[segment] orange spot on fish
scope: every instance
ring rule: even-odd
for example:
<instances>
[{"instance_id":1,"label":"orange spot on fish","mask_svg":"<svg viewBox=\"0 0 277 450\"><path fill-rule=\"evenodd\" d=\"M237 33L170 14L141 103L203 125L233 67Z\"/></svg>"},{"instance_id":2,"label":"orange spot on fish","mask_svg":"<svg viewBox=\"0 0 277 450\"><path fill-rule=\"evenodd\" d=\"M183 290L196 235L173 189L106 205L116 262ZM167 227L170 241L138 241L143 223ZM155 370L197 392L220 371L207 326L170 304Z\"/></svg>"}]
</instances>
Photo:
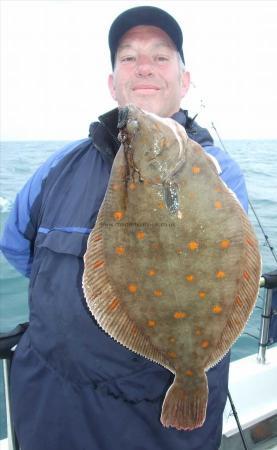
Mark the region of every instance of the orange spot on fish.
<instances>
[{"instance_id":1,"label":"orange spot on fish","mask_svg":"<svg viewBox=\"0 0 277 450\"><path fill-rule=\"evenodd\" d=\"M254 244L253 240L252 240L248 238L247 238L245 242L247 243L245 244L249 244L247 245L253 246Z\"/></svg>"},{"instance_id":2,"label":"orange spot on fish","mask_svg":"<svg viewBox=\"0 0 277 450\"><path fill-rule=\"evenodd\" d=\"M223 192L222 186L221 185L217 185L219 186L216 186L215 191L218 192Z\"/></svg>"},{"instance_id":3,"label":"orange spot on fish","mask_svg":"<svg viewBox=\"0 0 277 450\"><path fill-rule=\"evenodd\" d=\"M164 202L159 202L157 206L159 207L157 208L163 209L165 206Z\"/></svg>"},{"instance_id":4,"label":"orange spot on fish","mask_svg":"<svg viewBox=\"0 0 277 450\"><path fill-rule=\"evenodd\" d=\"M170 337L169 338L169 342L171 343L175 343L176 342L176 338L172 336Z\"/></svg>"},{"instance_id":5,"label":"orange spot on fish","mask_svg":"<svg viewBox=\"0 0 277 450\"><path fill-rule=\"evenodd\" d=\"M94 242L97 242L101 240L102 238L100 234L96 235L95 235L93 239Z\"/></svg>"},{"instance_id":6,"label":"orange spot on fish","mask_svg":"<svg viewBox=\"0 0 277 450\"><path fill-rule=\"evenodd\" d=\"M204 291L199 291L198 294L200 299L204 299L206 296L206 292Z\"/></svg>"},{"instance_id":7,"label":"orange spot on fish","mask_svg":"<svg viewBox=\"0 0 277 450\"><path fill-rule=\"evenodd\" d=\"M115 297L109 305L108 304L108 309L112 311L115 311L118 307L120 305L120 301L116 298Z\"/></svg>"},{"instance_id":8,"label":"orange spot on fish","mask_svg":"<svg viewBox=\"0 0 277 450\"><path fill-rule=\"evenodd\" d=\"M195 241L190 241L192 242L189 242L187 246L189 249L189 250L193 251L198 249L199 247L199 243Z\"/></svg>"},{"instance_id":9,"label":"orange spot on fish","mask_svg":"<svg viewBox=\"0 0 277 450\"><path fill-rule=\"evenodd\" d=\"M159 297L163 296L162 295L162 291L158 289L153 292L154 296Z\"/></svg>"},{"instance_id":10,"label":"orange spot on fish","mask_svg":"<svg viewBox=\"0 0 277 450\"><path fill-rule=\"evenodd\" d=\"M172 358L176 358L177 356L176 352L172 351L169 351L167 354L168 357Z\"/></svg>"},{"instance_id":11,"label":"orange spot on fish","mask_svg":"<svg viewBox=\"0 0 277 450\"><path fill-rule=\"evenodd\" d=\"M218 314L220 314L222 311L222 307L219 305L215 305L212 309L213 313Z\"/></svg>"},{"instance_id":12,"label":"orange spot on fish","mask_svg":"<svg viewBox=\"0 0 277 450\"><path fill-rule=\"evenodd\" d=\"M97 269L103 267L104 265L104 261L102 260L97 260L93 265L93 269Z\"/></svg>"},{"instance_id":13,"label":"orange spot on fish","mask_svg":"<svg viewBox=\"0 0 277 450\"><path fill-rule=\"evenodd\" d=\"M185 277L188 282L193 282L195 278L194 275L190 274L188 275L185 276Z\"/></svg>"},{"instance_id":14,"label":"orange spot on fish","mask_svg":"<svg viewBox=\"0 0 277 450\"><path fill-rule=\"evenodd\" d=\"M187 318L188 316L188 314L184 312L178 311L174 313L174 318L176 319L180 319Z\"/></svg>"},{"instance_id":15,"label":"orange spot on fish","mask_svg":"<svg viewBox=\"0 0 277 450\"><path fill-rule=\"evenodd\" d=\"M128 187L129 187L130 190L133 191L135 190L137 186L136 185L134 182L131 182Z\"/></svg>"},{"instance_id":16,"label":"orange spot on fish","mask_svg":"<svg viewBox=\"0 0 277 450\"><path fill-rule=\"evenodd\" d=\"M237 306L242 307L243 305L243 303L240 297L241 296L236 296L235 303Z\"/></svg>"},{"instance_id":17,"label":"orange spot on fish","mask_svg":"<svg viewBox=\"0 0 277 450\"><path fill-rule=\"evenodd\" d=\"M226 239L227 240L222 240L220 243L220 248L222 249L226 249L230 247L230 241Z\"/></svg>"},{"instance_id":18,"label":"orange spot on fish","mask_svg":"<svg viewBox=\"0 0 277 450\"><path fill-rule=\"evenodd\" d=\"M177 254L182 254L183 252L183 250L181 248L177 248L176 251Z\"/></svg>"},{"instance_id":19,"label":"orange spot on fish","mask_svg":"<svg viewBox=\"0 0 277 450\"><path fill-rule=\"evenodd\" d=\"M119 221L120 220L124 217L124 213L121 211L115 211L113 214L114 219Z\"/></svg>"},{"instance_id":20,"label":"orange spot on fish","mask_svg":"<svg viewBox=\"0 0 277 450\"><path fill-rule=\"evenodd\" d=\"M113 191L117 191L120 190L121 186L121 185L117 183L113 183L111 186L111 187Z\"/></svg>"},{"instance_id":21,"label":"orange spot on fish","mask_svg":"<svg viewBox=\"0 0 277 450\"><path fill-rule=\"evenodd\" d=\"M195 174L199 174L201 171L200 167L196 166L193 166L192 169L192 173Z\"/></svg>"},{"instance_id":22,"label":"orange spot on fish","mask_svg":"<svg viewBox=\"0 0 277 450\"><path fill-rule=\"evenodd\" d=\"M215 201L214 205L216 209L221 209L222 207L222 203L219 201Z\"/></svg>"},{"instance_id":23,"label":"orange spot on fish","mask_svg":"<svg viewBox=\"0 0 277 450\"><path fill-rule=\"evenodd\" d=\"M204 349L208 348L209 346L209 341L207 340L203 340L201 343L201 347Z\"/></svg>"},{"instance_id":24,"label":"orange spot on fish","mask_svg":"<svg viewBox=\"0 0 277 450\"><path fill-rule=\"evenodd\" d=\"M148 275L152 277L156 275L157 273L157 271L156 270L151 268L152 269L149 269L147 273L148 273Z\"/></svg>"},{"instance_id":25,"label":"orange spot on fish","mask_svg":"<svg viewBox=\"0 0 277 450\"><path fill-rule=\"evenodd\" d=\"M142 240L144 239L145 235L146 234L142 231L137 231L136 234L137 239Z\"/></svg>"},{"instance_id":26,"label":"orange spot on fish","mask_svg":"<svg viewBox=\"0 0 277 450\"><path fill-rule=\"evenodd\" d=\"M148 320L147 325L149 326L147 327L154 328L156 325L156 321L154 320Z\"/></svg>"},{"instance_id":27,"label":"orange spot on fish","mask_svg":"<svg viewBox=\"0 0 277 450\"><path fill-rule=\"evenodd\" d=\"M125 248L121 246L117 246L115 250L118 255L121 255L125 254Z\"/></svg>"},{"instance_id":28,"label":"orange spot on fish","mask_svg":"<svg viewBox=\"0 0 277 450\"><path fill-rule=\"evenodd\" d=\"M223 279L225 276L225 272L223 271L220 271L216 272L216 278L221 279Z\"/></svg>"},{"instance_id":29,"label":"orange spot on fish","mask_svg":"<svg viewBox=\"0 0 277 450\"><path fill-rule=\"evenodd\" d=\"M128 289L130 293L136 293L138 289L138 288L137 284L131 283L129 284L128 285Z\"/></svg>"},{"instance_id":30,"label":"orange spot on fish","mask_svg":"<svg viewBox=\"0 0 277 450\"><path fill-rule=\"evenodd\" d=\"M250 278L250 276L248 272L246 271L244 271L243 274L243 278L248 281Z\"/></svg>"},{"instance_id":31,"label":"orange spot on fish","mask_svg":"<svg viewBox=\"0 0 277 450\"><path fill-rule=\"evenodd\" d=\"M202 334L202 330L200 328L196 328L195 333L198 337L199 336Z\"/></svg>"},{"instance_id":32,"label":"orange spot on fish","mask_svg":"<svg viewBox=\"0 0 277 450\"><path fill-rule=\"evenodd\" d=\"M185 375L189 377L192 377L193 375L193 371L189 369L185 371Z\"/></svg>"}]
</instances>

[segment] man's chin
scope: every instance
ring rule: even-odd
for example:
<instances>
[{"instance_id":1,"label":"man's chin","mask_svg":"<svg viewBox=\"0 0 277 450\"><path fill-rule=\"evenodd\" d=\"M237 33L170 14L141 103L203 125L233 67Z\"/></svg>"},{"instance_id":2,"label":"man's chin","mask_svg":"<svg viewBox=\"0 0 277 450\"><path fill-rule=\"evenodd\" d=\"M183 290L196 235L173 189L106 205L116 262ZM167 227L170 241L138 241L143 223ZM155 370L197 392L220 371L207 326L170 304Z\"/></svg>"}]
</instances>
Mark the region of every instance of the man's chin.
<instances>
[{"instance_id":1,"label":"man's chin","mask_svg":"<svg viewBox=\"0 0 277 450\"><path fill-rule=\"evenodd\" d=\"M134 104L135 106L148 112L153 113L160 116L161 114L160 108L158 106L154 101L149 101L149 99L139 98L135 98L137 99L133 99L130 103Z\"/></svg>"}]
</instances>

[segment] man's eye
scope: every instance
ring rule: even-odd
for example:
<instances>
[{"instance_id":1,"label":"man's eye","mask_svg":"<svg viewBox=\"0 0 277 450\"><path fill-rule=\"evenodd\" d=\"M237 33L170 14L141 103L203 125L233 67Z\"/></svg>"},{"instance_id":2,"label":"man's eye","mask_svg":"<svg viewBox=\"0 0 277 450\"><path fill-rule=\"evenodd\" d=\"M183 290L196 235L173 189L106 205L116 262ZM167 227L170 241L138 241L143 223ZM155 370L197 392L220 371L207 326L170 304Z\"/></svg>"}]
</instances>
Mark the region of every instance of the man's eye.
<instances>
[{"instance_id":1,"label":"man's eye","mask_svg":"<svg viewBox=\"0 0 277 450\"><path fill-rule=\"evenodd\" d=\"M135 57L133 56L125 56L120 58L121 62L131 62L135 61Z\"/></svg>"},{"instance_id":2,"label":"man's eye","mask_svg":"<svg viewBox=\"0 0 277 450\"><path fill-rule=\"evenodd\" d=\"M157 61L160 62L165 62L169 60L170 59L166 56L162 55L157 55L156 58Z\"/></svg>"}]
</instances>

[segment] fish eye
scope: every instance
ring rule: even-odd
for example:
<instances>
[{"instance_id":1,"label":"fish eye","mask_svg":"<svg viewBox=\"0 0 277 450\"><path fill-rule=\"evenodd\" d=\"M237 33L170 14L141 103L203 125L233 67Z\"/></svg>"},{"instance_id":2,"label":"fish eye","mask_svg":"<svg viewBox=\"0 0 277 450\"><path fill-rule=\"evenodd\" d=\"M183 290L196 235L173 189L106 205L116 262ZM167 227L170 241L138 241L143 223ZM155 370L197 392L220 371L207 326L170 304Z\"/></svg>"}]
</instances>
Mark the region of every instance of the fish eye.
<instances>
[{"instance_id":1,"label":"fish eye","mask_svg":"<svg viewBox=\"0 0 277 450\"><path fill-rule=\"evenodd\" d=\"M135 119L130 119L132 120L128 121L128 131L132 133L136 132L138 130L139 126L139 124L137 120Z\"/></svg>"}]
</instances>

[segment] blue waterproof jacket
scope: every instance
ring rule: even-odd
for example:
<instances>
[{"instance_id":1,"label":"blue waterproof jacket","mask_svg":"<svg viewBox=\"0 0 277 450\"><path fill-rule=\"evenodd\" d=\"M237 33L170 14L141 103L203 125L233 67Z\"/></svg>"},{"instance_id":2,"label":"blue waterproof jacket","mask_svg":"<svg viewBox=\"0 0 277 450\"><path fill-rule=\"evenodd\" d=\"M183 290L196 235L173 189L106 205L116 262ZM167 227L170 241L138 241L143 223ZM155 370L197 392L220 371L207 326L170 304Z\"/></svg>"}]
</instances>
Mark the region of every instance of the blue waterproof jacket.
<instances>
[{"instance_id":1,"label":"blue waterproof jacket","mask_svg":"<svg viewBox=\"0 0 277 450\"><path fill-rule=\"evenodd\" d=\"M30 315L30 325L17 347L12 365L11 376L12 401L15 427L22 450L217 450L220 444L222 428L222 415L226 400L229 360L229 354L216 366L208 371L209 397L206 421L202 427L190 432L164 428L160 422L161 407L165 392L172 381L172 374L164 368L128 350L116 342L99 328L87 308L82 292L83 257L88 236L94 225L107 185L113 159L119 145L116 128L118 109L99 117L99 121L91 125L89 138L68 145L51 156L37 171L18 194L2 238L1 247L7 259L23 274L30 277L29 301ZM222 179L236 194L243 206L247 209L247 197L243 177L238 166L225 152L215 147L209 133L189 118L186 111L181 110L172 117L184 125L190 137L199 142L209 154L216 158L220 166Z\"/></svg>"}]
</instances>

